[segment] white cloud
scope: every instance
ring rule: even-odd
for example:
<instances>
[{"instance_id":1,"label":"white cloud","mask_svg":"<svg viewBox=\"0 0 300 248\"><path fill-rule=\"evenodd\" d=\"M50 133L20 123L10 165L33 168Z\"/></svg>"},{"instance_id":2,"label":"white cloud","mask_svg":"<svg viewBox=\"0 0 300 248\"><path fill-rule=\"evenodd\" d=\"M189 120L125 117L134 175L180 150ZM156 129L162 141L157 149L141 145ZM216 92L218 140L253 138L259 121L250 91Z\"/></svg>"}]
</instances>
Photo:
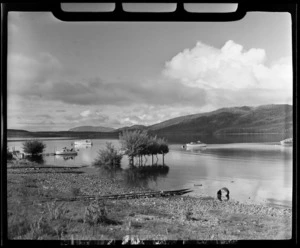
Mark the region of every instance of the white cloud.
<instances>
[{"instance_id":1,"label":"white cloud","mask_svg":"<svg viewBox=\"0 0 300 248\"><path fill-rule=\"evenodd\" d=\"M286 57L274 62L270 67L265 66L261 64L256 66L254 69L254 73L257 79L258 77L260 84L261 87L275 89L291 89L292 87L292 57Z\"/></svg>"},{"instance_id":2,"label":"white cloud","mask_svg":"<svg viewBox=\"0 0 300 248\"><path fill-rule=\"evenodd\" d=\"M167 77L180 80L183 83L190 86L207 89L216 88L231 89L260 88L267 88L276 89L287 88L291 89L292 85L292 71L291 58L283 59L274 63L269 67L265 65L266 59L266 54L264 49L259 49L253 48L247 51L240 45L230 40L229 39L221 49L215 48L200 42L199 41L193 49L186 49L173 57L170 61L166 62L163 74Z\"/></svg>"},{"instance_id":3,"label":"white cloud","mask_svg":"<svg viewBox=\"0 0 300 248\"><path fill-rule=\"evenodd\" d=\"M201 89L205 91L205 104L201 106L202 110L209 111L223 107L227 107L248 105L248 106L268 104L292 104L292 58L288 57L275 61L270 66L266 65L266 59L267 55L263 49L252 48L247 51L240 45L230 40L220 49L212 47L201 42L197 42L196 46L191 49L186 49L174 56L171 60L166 62L163 74L166 78L178 80L183 84L196 89Z\"/></svg>"},{"instance_id":4,"label":"white cloud","mask_svg":"<svg viewBox=\"0 0 300 248\"><path fill-rule=\"evenodd\" d=\"M86 110L82 112L81 111L80 116L84 117L88 117L91 113L91 111L90 110Z\"/></svg>"}]
</instances>

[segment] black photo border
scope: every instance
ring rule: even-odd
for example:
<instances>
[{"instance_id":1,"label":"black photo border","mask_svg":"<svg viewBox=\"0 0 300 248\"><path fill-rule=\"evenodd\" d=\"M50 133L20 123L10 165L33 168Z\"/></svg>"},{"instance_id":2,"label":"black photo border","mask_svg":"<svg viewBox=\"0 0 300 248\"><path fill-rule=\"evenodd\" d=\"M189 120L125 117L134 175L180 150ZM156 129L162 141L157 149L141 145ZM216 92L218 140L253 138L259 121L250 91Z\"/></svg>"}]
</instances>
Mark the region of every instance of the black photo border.
<instances>
[{"instance_id":1,"label":"black photo border","mask_svg":"<svg viewBox=\"0 0 300 248\"><path fill-rule=\"evenodd\" d=\"M63 241L43 240L39 241L27 240L8 240L7 235L7 166L6 162L7 132L7 29L7 22L8 12L12 11L31 12L52 12L55 17L63 21L109 21L120 22L124 21L128 22L135 21L143 22L160 21L184 22L221 21L225 22L238 20L243 18L247 12L253 11L270 12L287 12L291 14L292 32L292 48L293 56L292 58L293 70L293 174L292 233L292 240L250 240L206 241L196 240L192 241L176 240L169 240L164 245L232 245L251 246L260 244L265 245L295 246L299 243L298 230L299 225L298 212L299 188L298 179L298 126L298 106L299 86L297 70L299 60L297 43L298 41L298 18L299 8L298 1L272 1L272 3L267 1L225 1L179 1L181 0L167 1L152 0L144 1L121 1L124 3L177 3L177 8L174 12L160 13L133 13L123 11L121 2L109 0L103 1L87 1L92 2L116 3L114 12L103 12L99 13L89 12L63 12L60 6L60 2L37 2L1 3L1 171L1 246L14 245L35 245L42 246L71 245L71 241ZM215 3L238 3L238 8L235 12L229 13L192 13L185 11L183 3ZM87 245L91 246L106 245L110 241L78 241L73 245ZM122 241L117 240L109 244L115 245L121 244ZM145 241L144 244L149 245L154 243ZM61 1L74 3L80 1Z\"/></svg>"}]
</instances>

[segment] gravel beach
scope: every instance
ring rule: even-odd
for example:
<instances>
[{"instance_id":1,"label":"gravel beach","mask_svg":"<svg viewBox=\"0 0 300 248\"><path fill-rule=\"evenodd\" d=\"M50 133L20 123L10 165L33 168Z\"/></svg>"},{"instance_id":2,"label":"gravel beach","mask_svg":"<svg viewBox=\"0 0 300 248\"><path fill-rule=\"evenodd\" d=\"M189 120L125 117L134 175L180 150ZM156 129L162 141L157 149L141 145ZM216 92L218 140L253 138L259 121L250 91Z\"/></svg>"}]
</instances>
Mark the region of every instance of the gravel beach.
<instances>
[{"instance_id":1,"label":"gravel beach","mask_svg":"<svg viewBox=\"0 0 300 248\"><path fill-rule=\"evenodd\" d=\"M187 196L180 196L130 199L122 200L105 200L100 202L96 200L84 200L81 196L95 196L139 192L150 190L142 187L131 187L126 184L121 172L118 176L112 176L108 174L99 172L95 169L83 168L45 168L36 166L32 163L8 163L7 174L8 220L8 233L10 239L42 239L65 240L123 240L129 237L136 240L186 240L260 240L264 239L271 240L291 239L292 229L292 208L279 208L256 204L249 204L238 202L234 200L222 201L209 196L198 198ZM94 221L88 221L92 215ZM90 214L92 208L96 210Z\"/></svg>"}]
</instances>

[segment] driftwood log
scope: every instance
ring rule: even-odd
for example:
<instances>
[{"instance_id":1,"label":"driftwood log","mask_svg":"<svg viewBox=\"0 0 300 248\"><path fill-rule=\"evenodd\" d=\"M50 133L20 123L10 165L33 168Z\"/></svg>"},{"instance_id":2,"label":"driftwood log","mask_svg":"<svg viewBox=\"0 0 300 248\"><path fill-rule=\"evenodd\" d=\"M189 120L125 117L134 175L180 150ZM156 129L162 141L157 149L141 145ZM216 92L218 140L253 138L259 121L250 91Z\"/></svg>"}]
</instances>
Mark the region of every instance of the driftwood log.
<instances>
[{"instance_id":1,"label":"driftwood log","mask_svg":"<svg viewBox=\"0 0 300 248\"><path fill-rule=\"evenodd\" d=\"M165 197L177 195L182 195L193 191L189 189L180 189L182 190L162 191L152 191L137 193L133 193L121 194L97 196L81 195L71 198L51 198L52 199L58 201L67 201L88 200L99 200L112 199L110 200L124 199L143 198L148 197L146 198L157 197ZM49 200L50 198L46 198Z\"/></svg>"}]
</instances>

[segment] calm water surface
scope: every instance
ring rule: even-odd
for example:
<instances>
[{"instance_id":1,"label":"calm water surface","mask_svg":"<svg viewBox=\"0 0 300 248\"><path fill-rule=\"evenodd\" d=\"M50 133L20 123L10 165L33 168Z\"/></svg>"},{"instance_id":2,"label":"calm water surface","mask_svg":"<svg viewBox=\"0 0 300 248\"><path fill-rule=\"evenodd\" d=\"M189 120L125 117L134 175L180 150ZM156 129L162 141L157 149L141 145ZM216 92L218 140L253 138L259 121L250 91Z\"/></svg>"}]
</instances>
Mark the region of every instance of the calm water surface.
<instances>
[{"instance_id":1,"label":"calm water surface","mask_svg":"<svg viewBox=\"0 0 300 248\"><path fill-rule=\"evenodd\" d=\"M230 191L230 198L240 201L273 204L277 204L291 207L292 201L292 147L284 147L279 145L278 142L255 142L252 137L250 143L230 143L208 144L205 149L197 150L186 150L182 148L182 143L175 143L169 145L170 152L165 156L165 163L168 167L167 170L159 171L154 174L151 171L138 178L153 189L168 190L184 188L189 188L193 189L192 196L208 196L216 197L216 192L223 187L227 187ZM93 171L92 164L97 156L100 149L105 147L106 142L111 142L116 148L120 149L120 144L118 140L111 140L99 139L93 141L93 146L89 147L75 147L78 151L78 155L73 157L55 156L44 156L39 162L46 165L67 166L80 166L85 165L90 166ZM64 147L70 147L73 140L55 139L46 139L42 141L47 145L45 153L51 153ZM22 150L22 145L23 141L8 141L8 147L18 150ZM127 157L123 157L122 162L122 167L125 171L128 167L128 161ZM163 163L160 155L158 163ZM151 165L151 158L148 158L148 164ZM140 180L134 179L135 183ZM242 141L246 141L244 137Z\"/></svg>"}]
</instances>

